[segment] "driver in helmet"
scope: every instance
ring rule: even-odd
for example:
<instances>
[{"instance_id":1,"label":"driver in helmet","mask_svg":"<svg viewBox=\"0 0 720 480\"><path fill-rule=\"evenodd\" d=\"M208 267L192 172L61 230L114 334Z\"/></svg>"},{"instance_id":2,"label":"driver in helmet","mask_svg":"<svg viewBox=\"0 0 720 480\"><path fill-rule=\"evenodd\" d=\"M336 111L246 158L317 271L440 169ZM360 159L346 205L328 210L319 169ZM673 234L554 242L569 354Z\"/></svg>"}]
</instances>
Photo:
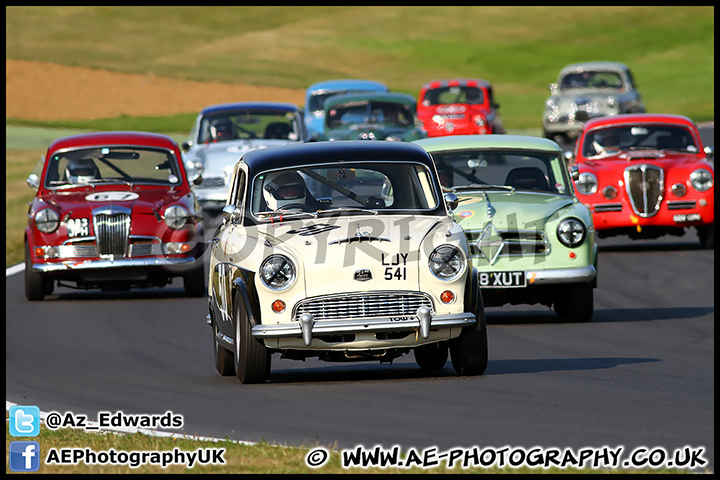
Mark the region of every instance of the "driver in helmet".
<instances>
[{"instance_id":1,"label":"driver in helmet","mask_svg":"<svg viewBox=\"0 0 720 480\"><path fill-rule=\"evenodd\" d=\"M74 159L68 161L65 170L65 177L68 182L75 184L82 184L89 183L93 180L101 178L100 177L99 169L92 159Z\"/></svg>"},{"instance_id":2,"label":"driver in helmet","mask_svg":"<svg viewBox=\"0 0 720 480\"><path fill-rule=\"evenodd\" d=\"M291 209L295 206L300 207L306 204L306 186L302 177L296 171L287 171L283 172L271 173L266 177L263 189L263 195L269 210L283 210L289 205Z\"/></svg>"},{"instance_id":3,"label":"driver in helmet","mask_svg":"<svg viewBox=\"0 0 720 480\"><path fill-rule=\"evenodd\" d=\"M620 152L620 140L619 131L613 127L596 133L592 141L592 145L597 155L608 155Z\"/></svg>"},{"instance_id":4,"label":"driver in helmet","mask_svg":"<svg viewBox=\"0 0 720 480\"><path fill-rule=\"evenodd\" d=\"M232 124L228 119L224 119L214 122L210 127L210 131L212 142L226 141L232 139Z\"/></svg>"}]
</instances>

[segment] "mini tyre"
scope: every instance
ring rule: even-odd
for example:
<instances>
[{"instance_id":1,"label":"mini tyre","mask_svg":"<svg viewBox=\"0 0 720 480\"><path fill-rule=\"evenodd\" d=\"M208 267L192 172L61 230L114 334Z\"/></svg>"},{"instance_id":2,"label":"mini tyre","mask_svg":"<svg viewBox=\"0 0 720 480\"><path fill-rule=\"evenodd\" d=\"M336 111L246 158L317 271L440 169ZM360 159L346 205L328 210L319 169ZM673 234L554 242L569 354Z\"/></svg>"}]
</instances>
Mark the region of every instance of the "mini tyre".
<instances>
[{"instance_id":1,"label":"mini tyre","mask_svg":"<svg viewBox=\"0 0 720 480\"><path fill-rule=\"evenodd\" d=\"M478 289L474 307L472 310L475 315L477 321L471 326L463 328L461 334L457 337L451 340L449 349L453 367L459 375L468 376L481 375L485 372L488 362L488 351L487 328L485 313L480 289Z\"/></svg>"},{"instance_id":2,"label":"mini tyre","mask_svg":"<svg viewBox=\"0 0 720 480\"><path fill-rule=\"evenodd\" d=\"M234 367L237 378L244 384L264 383L268 378L271 367L271 356L269 350L256 339L252 336L248 313L239 291L234 302L233 319L235 326L235 338Z\"/></svg>"}]
</instances>

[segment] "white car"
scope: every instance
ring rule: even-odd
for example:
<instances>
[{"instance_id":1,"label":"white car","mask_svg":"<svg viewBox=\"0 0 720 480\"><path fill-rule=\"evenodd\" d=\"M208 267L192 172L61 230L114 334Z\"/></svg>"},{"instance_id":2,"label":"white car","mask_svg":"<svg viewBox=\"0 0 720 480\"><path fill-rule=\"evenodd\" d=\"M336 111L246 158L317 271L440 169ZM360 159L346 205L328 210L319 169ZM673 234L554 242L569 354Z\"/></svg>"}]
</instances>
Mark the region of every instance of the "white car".
<instances>
[{"instance_id":1,"label":"white car","mask_svg":"<svg viewBox=\"0 0 720 480\"><path fill-rule=\"evenodd\" d=\"M450 356L455 371L463 376L484 374L488 359L486 322L477 272L470 263L469 246L463 230L450 216L430 155L418 145L402 142L348 140L340 142L318 142L247 152L235 166L221 226L211 241L208 293L209 309L208 322L212 328L216 368L221 375L236 375L242 383L262 383L269 377L272 354L299 361L311 356L326 361L390 361L412 350L420 368L442 368ZM457 200L453 193L447 201Z\"/></svg>"},{"instance_id":2,"label":"white car","mask_svg":"<svg viewBox=\"0 0 720 480\"><path fill-rule=\"evenodd\" d=\"M183 143L184 159L188 175L192 177L202 175L202 182L195 189L201 208L210 215L218 215L224 206L229 182L233 167L242 154L248 151L305 142L307 137L300 108L293 104L274 102L241 102L208 106L200 112L187 141Z\"/></svg>"},{"instance_id":3,"label":"white car","mask_svg":"<svg viewBox=\"0 0 720 480\"><path fill-rule=\"evenodd\" d=\"M549 85L551 96L546 99L543 117L543 134L546 138L564 143L573 143L579 135L585 122L593 118L630 113L645 113L645 107L630 69L620 62L596 61L568 65L560 71L557 82Z\"/></svg>"}]
</instances>

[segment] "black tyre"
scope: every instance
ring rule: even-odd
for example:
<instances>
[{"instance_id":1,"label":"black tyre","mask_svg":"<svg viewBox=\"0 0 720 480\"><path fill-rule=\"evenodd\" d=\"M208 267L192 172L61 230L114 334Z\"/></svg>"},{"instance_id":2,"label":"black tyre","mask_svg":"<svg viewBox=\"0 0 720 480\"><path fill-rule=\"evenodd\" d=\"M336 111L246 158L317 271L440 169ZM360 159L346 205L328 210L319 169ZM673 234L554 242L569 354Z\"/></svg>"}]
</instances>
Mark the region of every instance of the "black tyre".
<instances>
[{"instance_id":1,"label":"black tyre","mask_svg":"<svg viewBox=\"0 0 720 480\"><path fill-rule=\"evenodd\" d=\"M25 267L24 271L25 279L25 295L28 300L33 301L43 300L46 295L52 294L54 287L53 280L45 278L39 273L33 271L32 266L29 244L25 242Z\"/></svg>"},{"instance_id":2,"label":"black tyre","mask_svg":"<svg viewBox=\"0 0 720 480\"><path fill-rule=\"evenodd\" d=\"M465 376L481 375L485 372L488 362L488 351L487 328L484 307L480 290L478 290L475 305L471 307L471 311L475 314L477 320L476 323L468 327L463 328L461 333L457 338L450 340L450 345L449 349L453 367L458 374Z\"/></svg>"},{"instance_id":3,"label":"black tyre","mask_svg":"<svg viewBox=\"0 0 720 480\"><path fill-rule=\"evenodd\" d=\"M235 374L235 368L233 356L233 353L220 345L219 344L216 336L217 328L213 319L212 325L213 345L215 365L218 372L221 376L230 376Z\"/></svg>"},{"instance_id":4,"label":"black tyre","mask_svg":"<svg viewBox=\"0 0 720 480\"><path fill-rule=\"evenodd\" d=\"M594 286L593 281L585 284L579 284L569 285L563 289L562 298L558 299L554 304L554 309L558 316L565 321L582 323L591 321L594 311Z\"/></svg>"},{"instance_id":5,"label":"black tyre","mask_svg":"<svg viewBox=\"0 0 720 480\"><path fill-rule=\"evenodd\" d=\"M447 342L445 341L420 346L413 349L415 359L420 368L424 370L442 369L445 365L447 361L449 351Z\"/></svg>"},{"instance_id":6,"label":"black tyre","mask_svg":"<svg viewBox=\"0 0 720 480\"><path fill-rule=\"evenodd\" d=\"M256 339L252 337L248 314L245 306L240 294L238 293L234 306L233 313L235 325L235 342L234 367L236 375L243 384L265 383L269 375L271 366L271 356L269 350L261 343Z\"/></svg>"},{"instance_id":7,"label":"black tyre","mask_svg":"<svg viewBox=\"0 0 720 480\"><path fill-rule=\"evenodd\" d=\"M701 226L697 227L697 234L700 241L702 247L706 249L714 249L714 223L709 225Z\"/></svg>"},{"instance_id":8,"label":"black tyre","mask_svg":"<svg viewBox=\"0 0 720 480\"><path fill-rule=\"evenodd\" d=\"M202 257L196 260L197 264L187 273L183 277L183 283L186 294L191 297L203 297L206 293L206 275L204 271L204 267Z\"/></svg>"}]
</instances>

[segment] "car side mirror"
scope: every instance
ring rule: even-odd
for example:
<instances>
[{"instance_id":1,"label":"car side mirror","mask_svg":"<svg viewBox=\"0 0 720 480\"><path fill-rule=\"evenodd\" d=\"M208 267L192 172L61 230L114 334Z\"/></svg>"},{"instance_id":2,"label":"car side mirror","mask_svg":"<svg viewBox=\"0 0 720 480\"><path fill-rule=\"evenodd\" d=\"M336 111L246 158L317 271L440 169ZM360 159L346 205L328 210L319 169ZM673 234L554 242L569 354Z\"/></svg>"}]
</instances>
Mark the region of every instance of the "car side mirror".
<instances>
[{"instance_id":1,"label":"car side mirror","mask_svg":"<svg viewBox=\"0 0 720 480\"><path fill-rule=\"evenodd\" d=\"M202 174L197 174L192 177L192 184L196 186L201 184L203 180Z\"/></svg>"},{"instance_id":2,"label":"car side mirror","mask_svg":"<svg viewBox=\"0 0 720 480\"><path fill-rule=\"evenodd\" d=\"M232 204L228 204L223 208L222 213L223 223L227 224L228 223L235 223L239 221L242 217L242 209Z\"/></svg>"},{"instance_id":3,"label":"car side mirror","mask_svg":"<svg viewBox=\"0 0 720 480\"><path fill-rule=\"evenodd\" d=\"M574 152L571 150L566 150L563 152L563 156L567 164L571 164L573 162L574 158Z\"/></svg>"},{"instance_id":4,"label":"car side mirror","mask_svg":"<svg viewBox=\"0 0 720 480\"><path fill-rule=\"evenodd\" d=\"M193 143L192 141L186 141L182 143L181 147L186 153L192 147Z\"/></svg>"},{"instance_id":5,"label":"car side mirror","mask_svg":"<svg viewBox=\"0 0 720 480\"><path fill-rule=\"evenodd\" d=\"M29 186L34 189L37 190L39 189L39 181L38 177L34 172L27 177L26 181Z\"/></svg>"},{"instance_id":6,"label":"car side mirror","mask_svg":"<svg viewBox=\"0 0 720 480\"><path fill-rule=\"evenodd\" d=\"M713 160L714 158L714 147L710 146L705 146L704 149L704 151L708 160Z\"/></svg>"},{"instance_id":7,"label":"car side mirror","mask_svg":"<svg viewBox=\"0 0 720 480\"><path fill-rule=\"evenodd\" d=\"M579 178L579 169L577 165L572 165L574 166L569 167L570 176L573 181L577 181Z\"/></svg>"},{"instance_id":8,"label":"car side mirror","mask_svg":"<svg viewBox=\"0 0 720 480\"><path fill-rule=\"evenodd\" d=\"M553 96L557 95L558 91L558 84L556 83L552 83L548 85L548 88Z\"/></svg>"},{"instance_id":9,"label":"car side mirror","mask_svg":"<svg viewBox=\"0 0 720 480\"><path fill-rule=\"evenodd\" d=\"M449 192L444 195L446 203L450 211L454 211L457 207L459 203L459 200L456 194L451 192Z\"/></svg>"}]
</instances>

